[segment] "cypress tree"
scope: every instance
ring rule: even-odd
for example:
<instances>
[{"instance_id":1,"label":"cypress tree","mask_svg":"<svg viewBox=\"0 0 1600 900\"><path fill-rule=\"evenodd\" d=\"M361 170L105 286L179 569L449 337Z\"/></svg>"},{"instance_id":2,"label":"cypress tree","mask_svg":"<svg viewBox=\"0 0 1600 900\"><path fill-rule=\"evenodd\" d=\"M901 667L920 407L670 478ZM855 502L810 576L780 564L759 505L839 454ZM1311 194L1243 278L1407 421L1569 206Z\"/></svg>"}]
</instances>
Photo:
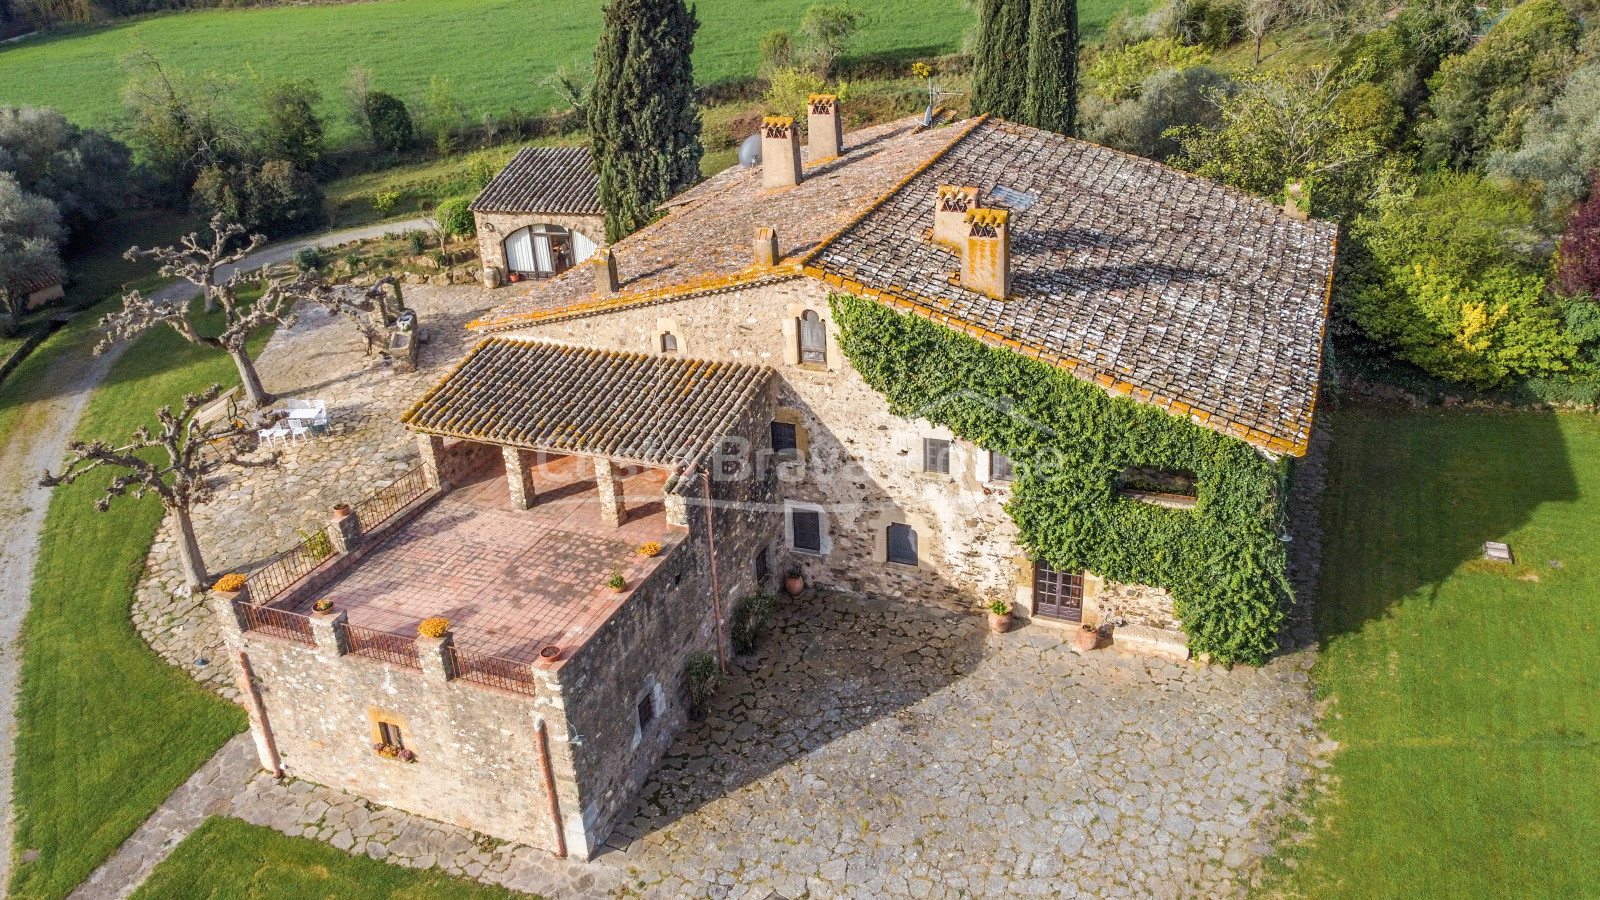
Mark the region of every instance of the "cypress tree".
<instances>
[{"instance_id":1,"label":"cypress tree","mask_svg":"<svg viewBox=\"0 0 1600 900\"><path fill-rule=\"evenodd\" d=\"M699 138L701 126L695 94L691 56L699 23L695 12L681 0L609 0L605 9L603 29L596 49L592 92L588 106L588 121L608 241L618 241L654 220L659 205L699 180L702 149Z\"/></svg>"},{"instance_id":2,"label":"cypress tree","mask_svg":"<svg viewBox=\"0 0 1600 900\"><path fill-rule=\"evenodd\" d=\"M1025 124L1069 136L1074 135L1078 97L1078 64L1079 44L1077 0L1032 0L1029 34L1026 97L1020 120Z\"/></svg>"},{"instance_id":3,"label":"cypress tree","mask_svg":"<svg viewBox=\"0 0 1600 900\"><path fill-rule=\"evenodd\" d=\"M970 102L972 114L986 114L1016 120L1022 115L1027 94L1030 12L1030 0L978 0L979 19L973 58L972 90Z\"/></svg>"}]
</instances>

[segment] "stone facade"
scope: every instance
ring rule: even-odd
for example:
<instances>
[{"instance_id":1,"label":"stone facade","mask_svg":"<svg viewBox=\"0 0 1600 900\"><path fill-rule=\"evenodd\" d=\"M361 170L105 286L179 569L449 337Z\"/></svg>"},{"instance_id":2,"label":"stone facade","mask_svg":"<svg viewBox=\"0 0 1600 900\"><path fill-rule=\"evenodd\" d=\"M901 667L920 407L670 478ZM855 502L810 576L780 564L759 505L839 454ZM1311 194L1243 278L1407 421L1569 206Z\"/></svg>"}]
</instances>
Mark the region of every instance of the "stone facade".
<instances>
[{"instance_id":1,"label":"stone facade","mask_svg":"<svg viewBox=\"0 0 1600 900\"><path fill-rule=\"evenodd\" d=\"M607 246L603 216L594 215L564 215L540 213L507 213L474 211L479 248L480 261L485 273L496 271L503 282L506 270L506 255L504 243L506 237L525 227L541 224L556 225L582 234L599 247Z\"/></svg>"}]
</instances>

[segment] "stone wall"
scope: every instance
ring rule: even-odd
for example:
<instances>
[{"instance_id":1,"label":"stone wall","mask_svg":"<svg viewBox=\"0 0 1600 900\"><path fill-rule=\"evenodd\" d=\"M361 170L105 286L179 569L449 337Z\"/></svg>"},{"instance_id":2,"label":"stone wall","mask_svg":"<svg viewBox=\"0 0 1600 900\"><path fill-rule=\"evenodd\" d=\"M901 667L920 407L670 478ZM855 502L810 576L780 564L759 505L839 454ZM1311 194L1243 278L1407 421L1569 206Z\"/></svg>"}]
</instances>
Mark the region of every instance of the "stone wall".
<instances>
[{"instance_id":1,"label":"stone wall","mask_svg":"<svg viewBox=\"0 0 1600 900\"><path fill-rule=\"evenodd\" d=\"M885 400L842 359L824 285L804 278L738 291L659 303L521 329L518 334L586 346L646 353L660 353L660 333L670 331L678 338L679 356L769 364L779 371L778 415L800 424L805 457L793 462L773 458L767 434L758 435L755 466L775 469L782 499L823 508L829 551L817 557L785 551L772 564L779 573L792 561L812 583L858 593L867 592L932 602L951 608L973 609L975 601L1012 600L1017 593L1016 528L1001 506L1010 494L1007 485L987 483L987 453L972 445L956 441L950 476L920 472L923 437L952 437L947 430L890 414ZM805 309L815 310L828 327L827 365L805 367L798 362L796 323ZM914 567L885 561L884 536L889 523L906 522L918 532L919 564Z\"/></svg>"},{"instance_id":2,"label":"stone wall","mask_svg":"<svg viewBox=\"0 0 1600 900\"><path fill-rule=\"evenodd\" d=\"M527 226L539 224L550 224L583 234L600 247L606 246L604 221L602 216L579 216L526 213L495 213L475 212L480 261L484 268L497 268L504 277L506 269L504 241L507 236Z\"/></svg>"},{"instance_id":3,"label":"stone wall","mask_svg":"<svg viewBox=\"0 0 1600 900\"><path fill-rule=\"evenodd\" d=\"M1101 622L1122 623L1172 631L1182 631L1181 626L1175 617L1173 600L1170 592L1162 588L1105 580L1093 599Z\"/></svg>"},{"instance_id":4,"label":"stone wall","mask_svg":"<svg viewBox=\"0 0 1600 900\"><path fill-rule=\"evenodd\" d=\"M568 730L557 686L552 679L534 697L487 689L464 681L433 682L419 672L360 656L330 654L327 649L292 643L251 632L238 638L256 677L264 713L287 775L361 794L373 802L554 851L554 827L539 761L536 721L545 720L559 803L569 822L577 816L579 793L568 746ZM417 754L414 764L386 758L373 751L377 718L400 724L406 747ZM567 827L569 848L578 836Z\"/></svg>"}]
</instances>

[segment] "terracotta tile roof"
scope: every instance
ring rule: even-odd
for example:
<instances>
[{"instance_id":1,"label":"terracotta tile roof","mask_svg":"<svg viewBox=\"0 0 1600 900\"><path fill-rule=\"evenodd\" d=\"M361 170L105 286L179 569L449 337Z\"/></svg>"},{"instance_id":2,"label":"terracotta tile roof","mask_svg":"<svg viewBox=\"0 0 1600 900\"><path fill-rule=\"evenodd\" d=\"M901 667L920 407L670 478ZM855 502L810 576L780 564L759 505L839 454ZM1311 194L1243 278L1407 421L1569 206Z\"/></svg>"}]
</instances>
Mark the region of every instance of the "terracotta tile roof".
<instances>
[{"instance_id":1,"label":"terracotta tile roof","mask_svg":"<svg viewBox=\"0 0 1600 900\"><path fill-rule=\"evenodd\" d=\"M956 126L921 128L918 116L848 134L845 156L805 166L805 179L799 186L764 190L760 170L734 167L673 198L665 207L670 214L613 246L623 290L603 298L594 294L594 275L585 265L552 279L540 281L525 294L483 316L468 327L493 331L514 328L554 317L589 314L691 294L711 292L800 275L796 263L945 148L963 132ZM781 264L770 269L753 266L752 244L757 227L775 227L780 243Z\"/></svg>"},{"instance_id":2,"label":"terracotta tile roof","mask_svg":"<svg viewBox=\"0 0 1600 900\"><path fill-rule=\"evenodd\" d=\"M51 275L36 275L32 276L24 276L15 286L15 290L25 297L33 293L58 286L62 284L61 278Z\"/></svg>"},{"instance_id":3,"label":"terracotta tile roof","mask_svg":"<svg viewBox=\"0 0 1600 900\"><path fill-rule=\"evenodd\" d=\"M1179 414L1273 452L1303 455L1307 446L1318 381L1337 229L1332 223L1294 220L1275 206L1245 193L1141 158L995 119L975 127L923 171L806 261L806 272L845 290L877 299L1068 369L1076 376ZM1012 287L1008 300L998 301L959 286L960 256L930 240L933 199L940 185L977 185L983 205L1010 209Z\"/></svg>"},{"instance_id":4,"label":"terracotta tile roof","mask_svg":"<svg viewBox=\"0 0 1600 900\"><path fill-rule=\"evenodd\" d=\"M542 213L583 215L603 215L598 192L598 177L593 171L589 149L581 147L524 147L494 178L470 205L470 210L483 212Z\"/></svg>"},{"instance_id":5,"label":"terracotta tile roof","mask_svg":"<svg viewBox=\"0 0 1600 900\"><path fill-rule=\"evenodd\" d=\"M746 405L769 388L773 373L769 367L578 348L510 337L484 339L455 369L402 416L402 422L417 431L527 449L598 456L658 466L696 460L718 438L730 432Z\"/></svg>"}]
</instances>

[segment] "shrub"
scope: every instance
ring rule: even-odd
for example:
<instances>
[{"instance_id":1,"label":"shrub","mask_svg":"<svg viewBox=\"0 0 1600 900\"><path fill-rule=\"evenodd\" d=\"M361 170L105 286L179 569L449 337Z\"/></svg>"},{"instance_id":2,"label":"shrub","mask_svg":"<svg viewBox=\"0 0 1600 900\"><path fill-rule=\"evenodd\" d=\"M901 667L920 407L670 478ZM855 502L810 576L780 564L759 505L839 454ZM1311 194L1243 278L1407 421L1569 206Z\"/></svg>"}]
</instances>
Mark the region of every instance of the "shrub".
<instances>
[{"instance_id":1,"label":"shrub","mask_svg":"<svg viewBox=\"0 0 1600 900\"><path fill-rule=\"evenodd\" d=\"M764 78L779 70L792 67L794 62L794 51L792 37L787 30L772 30L762 37L759 44L761 60L759 74Z\"/></svg>"},{"instance_id":2,"label":"shrub","mask_svg":"<svg viewBox=\"0 0 1600 900\"><path fill-rule=\"evenodd\" d=\"M314 109L322 97L311 80L283 80L264 88L261 101L265 117L261 137L266 158L287 160L299 169L308 169L321 159L325 147L323 122Z\"/></svg>"},{"instance_id":3,"label":"shrub","mask_svg":"<svg viewBox=\"0 0 1600 900\"><path fill-rule=\"evenodd\" d=\"M807 9L800 24L799 31L802 40L803 56L808 66L823 77L831 76L836 60L846 52L863 19L862 12L848 5L818 4Z\"/></svg>"},{"instance_id":4,"label":"shrub","mask_svg":"<svg viewBox=\"0 0 1600 900\"><path fill-rule=\"evenodd\" d=\"M824 91L826 83L822 76L810 70L797 68L787 68L774 71L770 77L768 89L763 99L765 106L774 114L794 117L798 123L806 122L809 96Z\"/></svg>"},{"instance_id":5,"label":"shrub","mask_svg":"<svg viewBox=\"0 0 1600 900\"><path fill-rule=\"evenodd\" d=\"M425 252L428 246L428 237L427 233L419 230L411 230L406 232L404 236L408 247L413 256L420 255Z\"/></svg>"},{"instance_id":6,"label":"shrub","mask_svg":"<svg viewBox=\"0 0 1600 900\"><path fill-rule=\"evenodd\" d=\"M476 234L475 218L469 207L472 197L456 197L441 202L434 213L440 227L449 237L470 237Z\"/></svg>"},{"instance_id":7,"label":"shrub","mask_svg":"<svg viewBox=\"0 0 1600 900\"><path fill-rule=\"evenodd\" d=\"M708 651L697 651L689 655L686 666L685 677L688 687L691 716L697 719L704 718L710 698L721 688L725 680L714 654Z\"/></svg>"},{"instance_id":8,"label":"shrub","mask_svg":"<svg viewBox=\"0 0 1600 900\"><path fill-rule=\"evenodd\" d=\"M25 299L20 288L39 279L62 277L62 270L58 247L62 235L58 210L53 201L22 191L11 172L0 171L0 336L8 335L14 330Z\"/></svg>"},{"instance_id":9,"label":"shrub","mask_svg":"<svg viewBox=\"0 0 1600 900\"><path fill-rule=\"evenodd\" d=\"M414 127L410 113L404 102L398 98L384 92L372 91L366 95L365 111L370 139L375 149L381 152L400 152L410 148L415 138Z\"/></svg>"},{"instance_id":10,"label":"shrub","mask_svg":"<svg viewBox=\"0 0 1600 900\"><path fill-rule=\"evenodd\" d=\"M423 620L418 627L419 636L435 639L439 638L448 632L450 623L446 617L434 617Z\"/></svg>"},{"instance_id":11,"label":"shrub","mask_svg":"<svg viewBox=\"0 0 1600 900\"><path fill-rule=\"evenodd\" d=\"M1118 49L1104 50L1098 54L1088 70L1093 86L1093 92L1108 101L1118 103L1137 98L1144 84L1152 75L1165 70L1183 70L1204 64L1209 58L1209 53L1202 48L1186 46L1171 38L1155 38Z\"/></svg>"},{"instance_id":12,"label":"shrub","mask_svg":"<svg viewBox=\"0 0 1600 900\"><path fill-rule=\"evenodd\" d=\"M324 196L313 178L285 161L268 161L259 167L245 166L230 168L214 166L202 170L193 187L192 207L204 216L221 215L225 221L242 225L248 230L263 233L275 238L313 230L325 222Z\"/></svg>"},{"instance_id":13,"label":"shrub","mask_svg":"<svg viewBox=\"0 0 1600 900\"><path fill-rule=\"evenodd\" d=\"M1600 63L1579 67L1568 75L1562 93L1549 105L1535 114L1524 129L1521 145L1513 152L1499 151L1489 158L1488 170L1498 176L1535 182L1543 189L1544 210L1550 215L1581 201L1589 192L1589 174L1600 167Z\"/></svg>"},{"instance_id":14,"label":"shrub","mask_svg":"<svg viewBox=\"0 0 1600 900\"><path fill-rule=\"evenodd\" d=\"M1210 129L1218 123L1221 115L1213 98L1228 96L1234 89L1231 79L1210 67L1199 66L1182 70L1169 69L1152 74L1142 86L1136 99L1105 108L1096 116L1086 117L1085 134L1094 142L1163 162L1180 150L1179 140L1169 132L1173 129L1193 128Z\"/></svg>"},{"instance_id":15,"label":"shrub","mask_svg":"<svg viewBox=\"0 0 1600 900\"><path fill-rule=\"evenodd\" d=\"M316 247L304 247L295 252L293 259L294 264L299 271L304 272L319 268L321 261L321 255Z\"/></svg>"},{"instance_id":16,"label":"shrub","mask_svg":"<svg viewBox=\"0 0 1600 900\"><path fill-rule=\"evenodd\" d=\"M468 163L468 179L475 193L483 191L498 173L500 168L489 156L480 153L471 157Z\"/></svg>"},{"instance_id":17,"label":"shrub","mask_svg":"<svg viewBox=\"0 0 1600 900\"><path fill-rule=\"evenodd\" d=\"M69 234L83 232L90 226L113 216L125 208L130 191L131 150L124 144L97 131L80 129L55 110L46 108L0 106L0 170L10 170L22 190L55 202L62 224Z\"/></svg>"},{"instance_id":18,"label":"shrub","mask_svg":"<svg viewBox=\"0 0 1600 900\"><path fill-rule=\"evenodd\" d=\"M379 191L374 194L372 202L374 210L380 215L387 216L391 214L400 199L401 193L397 190Z\"/></svg>"},{"instance_id":19,"label":"shrub","mask_svg":"<svg viewBox=\"0 0 1600 900\"><path fill-rule=\"evenodd\" d=\"M1595 186L1586 202L1574 212L1562 236L1558 254L1558 282L1563 292L1572 297L1593 298L1600 295L1600 173L1595 178Z\"/></svg>"},{"instance_id":20,"label":"shrub","mask_svg":"<svg viewBox=\"0 0 1600 900\"><path fill-rule=\"evenodd\" d=\"M767 625L776 597L766 592L762 592L742 599L736 604L730 622L730 640L736 652L742 654L748 654L754 651Z\"/></svg>"}]
</instances>

